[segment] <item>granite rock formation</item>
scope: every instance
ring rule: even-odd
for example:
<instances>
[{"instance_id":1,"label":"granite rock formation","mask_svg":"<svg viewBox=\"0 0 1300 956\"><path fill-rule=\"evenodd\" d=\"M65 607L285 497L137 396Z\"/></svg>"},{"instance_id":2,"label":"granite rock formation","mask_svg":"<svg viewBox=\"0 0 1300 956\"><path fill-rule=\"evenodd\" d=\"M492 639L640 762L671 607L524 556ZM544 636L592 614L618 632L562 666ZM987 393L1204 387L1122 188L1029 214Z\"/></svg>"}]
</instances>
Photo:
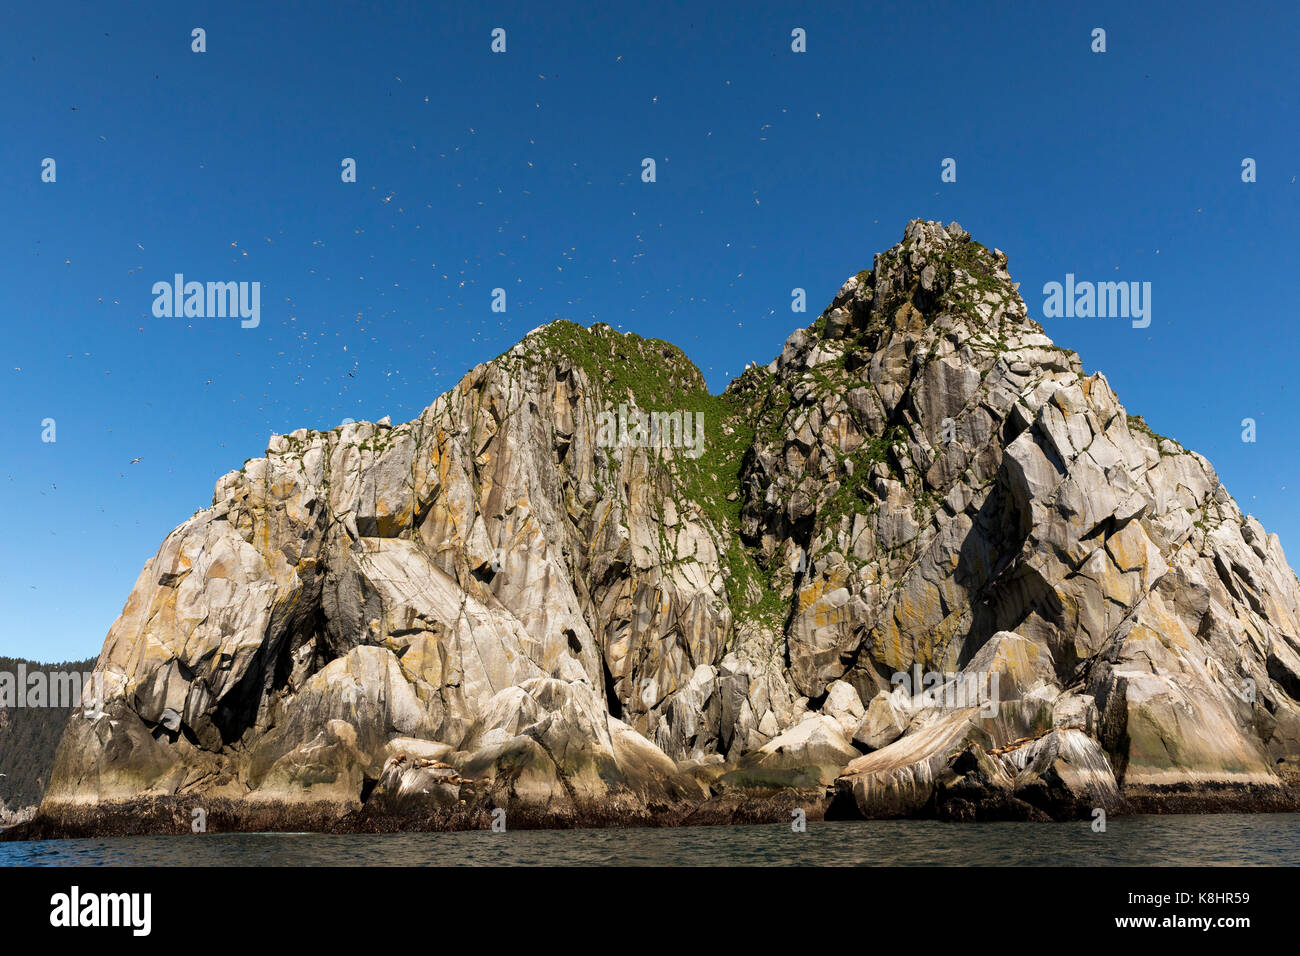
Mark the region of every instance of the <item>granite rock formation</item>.
<instances>
[{"instance_id":1,"label":"granite rock formation","mask_svg":"<svg viewBox=\"0 0 1300 956\"><path fill-rule=\"evenodd\" d=\"M556 321L470 373L410 423L367 422L273 437L265 455L218 480L212 502L170 534L143 570L96 663L109 690L101 717L74 720L63 738L40 818L83 822L143 799L279 809L290 823L296 807L433 820L497 806L532 824L707 820L747 818L744 807L806 805L834 816L934 815L954 819L1086 817L1094 808L1292 806L1300 744L1300 587L1276 539L1237 507L1206 460L1127 414L1101 372L1089 375L1029 317L1000 251L984 248L959 227L917 220L767 366L751 366L718 397L674 345ZM664 413L653 432L638 427L637 411Z\"/></svg>"}]
</instances>

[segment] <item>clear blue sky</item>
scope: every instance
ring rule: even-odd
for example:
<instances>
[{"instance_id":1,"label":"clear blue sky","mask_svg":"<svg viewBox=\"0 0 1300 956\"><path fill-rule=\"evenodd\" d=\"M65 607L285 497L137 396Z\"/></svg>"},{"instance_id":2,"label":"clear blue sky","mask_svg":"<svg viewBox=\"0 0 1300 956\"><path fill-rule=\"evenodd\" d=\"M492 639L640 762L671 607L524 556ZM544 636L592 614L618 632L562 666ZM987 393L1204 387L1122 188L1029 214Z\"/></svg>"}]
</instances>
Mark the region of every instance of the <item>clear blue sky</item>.
<instances>
[{"instance_id":1,"label":"clear blue sky","mask_svg":"<svg viewBox=\"0 0 1300 956\"><path fill-rule=\"evenodd\" d=\"M170 529L210 502L215 479L261 453L271 432L336 426L344 417L410 419L468 370L553 318L601 322L679 343L719 390L751 360L765 362L914 217L959 221L983 243L1006 250L1032 316L1042 317L1042 284L1066 276L1152 282L1152 325L1140 331L1117 319L1049 319L1048 334L1106 374L1131 412L1210 458L1236 499L1300 557L1296 290L1300 161L1295 72L1300 20L1296 5L1100 4L992 3L825 5L647 3L592 14L589 4L373 4L224 2L205 4L6 4L0 27L0 308L2 323L0 653L50 660L96 654L141 568ZM191 279L260 281L262 321L153 318L151 285L179 271ZM791 288L808 289L808 315L790 313ZM505 315L489 310L492 288L509 290ZM358 183L340 182L342 158L357 159ZM657 159L658 182L641 183L641 158ZM191 53L191 28L207 29L207 53ZM507 53L490 53L490 31L507 29ZM1092 28L1107 29L1107 53L1090 52ZM944 157L957 159L957 183L939 182ZM1258 183L1241 182L1242 158L1258 161ZM57 183L40 182L42 158L57 160ZM806 29L808 53L790 51L792 28ZM1241 442L1242 418L1257 420L1258 442ZM44 418L56 419L57 442L40 441Z\"/></svg>"}]
</instances>

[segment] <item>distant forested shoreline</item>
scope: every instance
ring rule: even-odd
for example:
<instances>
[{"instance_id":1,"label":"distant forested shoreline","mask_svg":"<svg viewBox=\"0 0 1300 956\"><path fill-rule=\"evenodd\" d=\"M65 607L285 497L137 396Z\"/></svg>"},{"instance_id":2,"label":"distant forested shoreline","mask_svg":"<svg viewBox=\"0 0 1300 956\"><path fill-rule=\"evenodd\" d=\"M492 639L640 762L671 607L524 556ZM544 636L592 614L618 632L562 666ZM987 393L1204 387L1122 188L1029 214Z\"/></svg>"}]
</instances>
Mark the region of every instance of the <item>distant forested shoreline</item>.
<instances>
[{"instance_id":1,"label":"distant forested shoreline","mask_svg":"<svg viewBox=\"0 0 1300 956\"><path fill-rule=\"evenodd\" d=\"M56 749L74 707L20 707L0 706L0 775L0 803L12 810L39 803L53 765ZM28 675L36 672L87 672L94 668L96 659L49 663L0 656L0 672L18 675L20 664Z\"/></svg>"}]
</instances>

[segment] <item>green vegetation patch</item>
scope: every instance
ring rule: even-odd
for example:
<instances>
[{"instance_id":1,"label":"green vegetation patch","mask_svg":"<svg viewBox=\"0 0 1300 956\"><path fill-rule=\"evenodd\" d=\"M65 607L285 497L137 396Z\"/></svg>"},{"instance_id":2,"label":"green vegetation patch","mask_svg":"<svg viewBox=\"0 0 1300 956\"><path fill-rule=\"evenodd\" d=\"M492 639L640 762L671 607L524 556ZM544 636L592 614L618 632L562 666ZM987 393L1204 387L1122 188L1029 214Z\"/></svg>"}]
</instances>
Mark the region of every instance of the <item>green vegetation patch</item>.
<instances>
[{"instance_id":1,"label":"green vegetation patch","mask_svg":"<svg viewBox=\"0 0 1300 956\"><path fill-rule=\"evenodd\" d=\"M613 411L623 402L645 411L680 411L702 416L706 435L702 454L694 460L681 453L663 461L677 490L677 502L695 502L716 531L730 608L736 617L782 618L785 606L751 552L740 540L741 474L745 456L755 441L755 422L747 412L744 394L734 388L720 395L709 394L703 374L678 347L669 342L619 332L601 323L588 329L569 321L555 321L531 334L526 342L553 364L567 360L582 371L599 395L598 408ZM763 370L746 372L750 385L762 388ZM755 590L763 596L755 603Z\"/></svg>"}]
</instances>

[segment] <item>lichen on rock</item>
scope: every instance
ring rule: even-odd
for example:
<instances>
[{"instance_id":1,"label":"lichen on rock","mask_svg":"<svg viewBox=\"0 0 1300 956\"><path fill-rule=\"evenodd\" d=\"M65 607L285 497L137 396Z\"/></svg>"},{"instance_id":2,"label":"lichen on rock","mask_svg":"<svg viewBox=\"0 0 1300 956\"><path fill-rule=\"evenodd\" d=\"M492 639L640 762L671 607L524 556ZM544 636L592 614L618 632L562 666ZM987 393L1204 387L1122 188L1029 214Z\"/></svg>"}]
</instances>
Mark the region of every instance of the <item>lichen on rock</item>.
<instances>
[{"instance_id":1,"label":"lichen on rock","mask_svg":"<svg viewBox=\"0 0 1300 956\"><path fill-rule=\"evenodd\" d=\"M789 809L781 792L824 795L832 815L1039 819L1199 793L1286 806L1300 761L1300 590L1277 539L1240 511L1207 461L1129 416L1100 372L1089 375L1029 317L999 251L981 246L961 227L917 220L767 366L751 366L719 396L675 345L556 321L473 370L411 423L367 422L273 437L264 455L218 480L211 505L170 533L142 572L96 663L110 693L101 716L71 722L40 815L50 825L143 801L224 800L223 807L288 807L470 823L497 806L539 825L746 818L745 806ZM678 444L610 441L601 423L628 411L688 415L704 430L700 455ZM938 674L947 692L996 677L996 699L955 704L898 683L902 674Z\"/></svg>"}]
</instances>

